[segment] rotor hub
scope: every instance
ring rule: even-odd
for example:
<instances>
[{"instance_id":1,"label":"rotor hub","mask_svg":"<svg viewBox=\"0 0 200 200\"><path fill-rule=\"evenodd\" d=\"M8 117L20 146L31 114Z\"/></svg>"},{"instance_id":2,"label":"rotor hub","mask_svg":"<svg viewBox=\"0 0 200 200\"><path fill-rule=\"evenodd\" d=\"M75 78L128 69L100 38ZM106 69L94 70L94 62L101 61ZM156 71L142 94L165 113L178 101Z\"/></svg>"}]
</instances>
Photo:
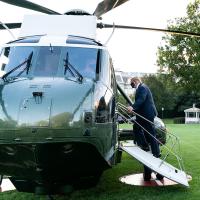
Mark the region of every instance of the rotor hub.
<instances>
[{"instance_id":1,"label":"rotor hub","mask_svg":"<svg viewBox=\"0 0 200 200\"><path fill-rule=\"evenodd\" d=\"M71 10L70 10L64 13L64 15L92 15L88 12L80 9L73 9Z\"/></svg>"}]
</instances>

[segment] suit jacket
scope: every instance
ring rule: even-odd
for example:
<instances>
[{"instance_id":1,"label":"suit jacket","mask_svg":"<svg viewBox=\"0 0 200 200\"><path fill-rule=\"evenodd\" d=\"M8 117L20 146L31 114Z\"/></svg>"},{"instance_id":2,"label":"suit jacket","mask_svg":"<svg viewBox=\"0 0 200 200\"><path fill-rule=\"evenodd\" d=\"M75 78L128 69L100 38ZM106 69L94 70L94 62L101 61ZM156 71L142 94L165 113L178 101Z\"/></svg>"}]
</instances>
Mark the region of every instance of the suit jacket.
<instances>
[{"instance_id":1,"label":"suit jacket","mask_svg":"<svg viewBox=\"0 0 200 200\"><path fill-rule=\"evenodd\" d=\"M139 114L145 117L146 118L151 120L155 118L156 115L157 117L157 112L152 95L152 94L149 88L145 84L141 83L136 90L135 99L135 101L133 105L132 106L134 111Z\"/></svg>"}]
</instances>

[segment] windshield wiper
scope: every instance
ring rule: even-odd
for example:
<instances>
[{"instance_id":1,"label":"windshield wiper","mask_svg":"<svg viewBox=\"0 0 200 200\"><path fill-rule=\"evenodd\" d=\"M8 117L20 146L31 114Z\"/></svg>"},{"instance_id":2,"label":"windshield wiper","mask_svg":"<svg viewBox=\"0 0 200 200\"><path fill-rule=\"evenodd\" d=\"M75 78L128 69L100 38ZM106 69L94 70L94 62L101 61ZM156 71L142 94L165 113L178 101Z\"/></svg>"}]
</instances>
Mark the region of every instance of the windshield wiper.
<instances>
[{"instance_id":1,"label":"windshield wiper","mask_svg":"<svg viewBox=\"0 0 200 200\"><path fill-rule=\"evenodd\" d=\"M33 50L29 55L27 59L23 62L18 65L11 70L7 72L7 73L2 76L2 79L5 81L7 81L7 77L12 73L21 67L25 64L26 64L26 67L20 72L15 76L15 78L18 77L26 70L26 74L28 74L31 64L32 57L33 55Z\"/></svg>"},{"instance_id":2,"label":"windshield wiper","mask_svg":"<svg viewBox=\"0 0 200 200\"><path fill-rule=\"evenodd\" d=\"M64 59L64 64L65 68L64 71L64 75L66 75L66 72L69 71L72 76L77 78L78 81L82 83L83 77L78 71L69 61L69 56L67 51L66 55L66 59Z\"/></svg>"}]
</instances>

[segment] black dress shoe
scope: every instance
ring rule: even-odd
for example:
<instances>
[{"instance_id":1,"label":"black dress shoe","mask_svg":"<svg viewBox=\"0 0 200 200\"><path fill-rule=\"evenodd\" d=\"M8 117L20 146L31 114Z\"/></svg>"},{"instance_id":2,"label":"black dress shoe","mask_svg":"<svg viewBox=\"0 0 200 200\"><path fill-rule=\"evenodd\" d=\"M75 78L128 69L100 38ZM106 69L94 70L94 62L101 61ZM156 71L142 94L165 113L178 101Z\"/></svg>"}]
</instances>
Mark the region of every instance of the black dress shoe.
<instances>
[{"instance_id":1,"label":"black dress shoe","mask_svg":"<svg viewBox=\"0 0 200 200\"><path fill-rule=\"evenodd\" d=\"M156 176L157 179L161 181L163 180L164 176L160 175L162 174L157 173Z\"/></svg>"},{"instance_id":2,"label":"black dress shoe","mask_svg":"<svg viewBox=\"0 0 200 200\"><path fill-rule=\"evenodd\" d=\"M143 172L143 177L144 181L150 181L151 179L151 174L144 174Z\"/></svg>"},{"instance_id":3,"label":"black dress shoe","mask_svg":"<svg viewBox=\"0 0 200 200\"><path fill-rule=\"evenodd\" d=\"M141 147L142 150L146 151L150 151L150 149L147 145L147 147Z\"/></svg>"}]
</instances>

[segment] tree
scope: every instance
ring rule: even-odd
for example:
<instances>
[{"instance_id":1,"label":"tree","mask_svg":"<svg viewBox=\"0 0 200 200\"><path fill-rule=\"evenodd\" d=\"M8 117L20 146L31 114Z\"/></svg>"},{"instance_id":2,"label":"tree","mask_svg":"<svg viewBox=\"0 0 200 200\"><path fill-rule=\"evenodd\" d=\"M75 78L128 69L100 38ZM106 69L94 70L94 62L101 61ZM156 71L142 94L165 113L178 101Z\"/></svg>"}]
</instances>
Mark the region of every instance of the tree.
<instances>
[{"instance_id":1,"label":"tree","mask_svg":"<svg viewBox=\"0 0 200 200\"><path fill-rule=\"evenodd\" d=\"M176 84L176 83L173 78L170 74L158 74L156 75L151 75L143 77L143 82L147 84L151 90L154 98L155 104L159 114L159 116L162 116L162 108L164 108L164 117L167 118L180 116L184 116L184 112L183 111L187 108L191 107L193 103L195 103L199 102L199 95L191 91L188 91ZM200 106L200 104L197 104L197 106Z\"/></svg>"},{"instance_id":2,"label":"tree","mask_svg":"<svg viewBox=\"0 0 200 200\"><path fill-rule=\"evenodd\" d=\"M165 44L159 47L158 52L158 58L157 62L160 67L160 71L168 71L169 74L176 83L176 85L181 87L187 94L198 94L199 97L200 89L200 83L199 79L200 75L200 38L178 35L166 35L163 39ZM170 22L167 29L174 30L184 31L191 32L200 33L200 0L195 0L194 2L189 4L187 8L187 17L178 18Z\"/></svg>"},{"instance_id":3,"label":"tree","mask_svg":"<svg viewBox=\"0 0 200 200\"><path fill-rule=\"evenodd\" d=\"M174 87L171 81L169 76L165 74L158 74L156 75L151 75L143 77L143 82L148 85L153 95L154 101L159 114L162 115L162 108L164 108L165 112L165 117L169 117L166 114L168 114L174 112L174 108L176 105L176 98L174 94Z\"/></svg>"}]
</instances>

